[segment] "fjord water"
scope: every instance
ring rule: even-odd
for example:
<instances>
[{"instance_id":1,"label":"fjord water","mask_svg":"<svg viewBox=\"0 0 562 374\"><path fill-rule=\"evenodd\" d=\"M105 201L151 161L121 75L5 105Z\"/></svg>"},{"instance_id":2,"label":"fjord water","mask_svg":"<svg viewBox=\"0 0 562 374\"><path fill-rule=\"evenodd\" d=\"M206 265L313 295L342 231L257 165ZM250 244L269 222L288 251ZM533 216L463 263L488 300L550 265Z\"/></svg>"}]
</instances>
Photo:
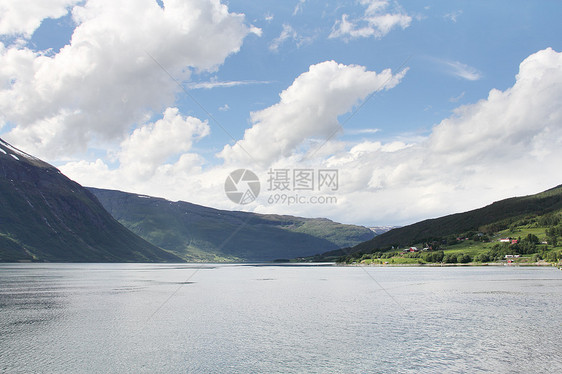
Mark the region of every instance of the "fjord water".
<instances>
[{"instance_id":1,"label":"fjord water","mask_svg":"<svg viewBox=\"0 0 562 374\"><path fill-rule=\"evenodd\" d=\"M89 264L2 264L0 270L0 373L182 373L189 372L212 373L383 373L465 373L483 372L504 373L545 373L562 372L559 354L562 350L562 271L553 268L477 267L441 268L371 268L319 266Z\"/></svg>"}]
</instances>

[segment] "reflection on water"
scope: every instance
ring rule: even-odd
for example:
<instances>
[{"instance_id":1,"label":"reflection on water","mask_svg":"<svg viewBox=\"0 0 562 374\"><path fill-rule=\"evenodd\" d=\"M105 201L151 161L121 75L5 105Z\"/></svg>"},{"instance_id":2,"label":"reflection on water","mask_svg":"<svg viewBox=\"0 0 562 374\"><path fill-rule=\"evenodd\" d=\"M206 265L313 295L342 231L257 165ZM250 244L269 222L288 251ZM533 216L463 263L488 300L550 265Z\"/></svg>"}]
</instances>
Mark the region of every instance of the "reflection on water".
<instances>
[{"instance_id":1,"label":"reflection on water","mask_svg":"<svg viewBox=\"0 0 562 374\"><path fill-rule=\"evenodd\" d=\"M429 373L442 372L545 373L562 372L559 353L562 349L560 314L562 302L562 272L553 268L364 268L332 266L89 264L2 264L0 270L0 372L13 373L45 372L142 373L201 372L276 372L361 373L370 372Z\"/></svg>"}]
</instances>

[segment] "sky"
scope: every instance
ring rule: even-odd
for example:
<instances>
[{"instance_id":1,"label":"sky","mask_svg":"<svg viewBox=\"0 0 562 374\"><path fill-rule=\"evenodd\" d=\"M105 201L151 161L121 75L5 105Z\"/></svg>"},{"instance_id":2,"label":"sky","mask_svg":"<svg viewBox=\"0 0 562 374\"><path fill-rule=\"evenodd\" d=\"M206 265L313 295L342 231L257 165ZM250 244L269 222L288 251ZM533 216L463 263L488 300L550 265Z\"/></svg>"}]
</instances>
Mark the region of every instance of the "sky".
<instances>
[{"instance_id":1,"label":"sky","mask_svg":"<svg viewBox=\"0 0 562 374\"><path fill-rule=\"evenodd\" d=\"M11 144L58 167L65 175L85 186L116 189L224 209L327 218L340 222L370 226L401 225L481 207L505 198L536 193L562 184L562 27L560 1L421 1L361 0L355 1L139 0L0 0L0 137ZM230 173L242 169L252 173Z\"/></svg>"}]
</instances>

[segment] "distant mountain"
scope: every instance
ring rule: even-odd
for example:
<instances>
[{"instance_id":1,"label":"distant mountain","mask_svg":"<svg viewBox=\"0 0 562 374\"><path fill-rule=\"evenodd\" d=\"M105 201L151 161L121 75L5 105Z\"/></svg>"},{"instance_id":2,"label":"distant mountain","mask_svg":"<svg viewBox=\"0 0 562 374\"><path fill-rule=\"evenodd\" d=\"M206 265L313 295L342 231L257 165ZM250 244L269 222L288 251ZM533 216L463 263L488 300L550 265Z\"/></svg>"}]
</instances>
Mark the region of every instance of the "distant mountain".
<instances>
[{"instance_id":1,"label":"distant mountain","mask_svg":"<svg viewBox=\"0 0 562 374\"><path fill-rule=\"evenodd\" d=\"M353 253L370 253L375 251L388 249L392 246L406 246L442 238L452 235L457 235L470 231L477 231L487 233L497 232L509 228L510 224L528 216L539 216L558 211L562 209L562 185L534 195L510 198L496 202L485 207L470 211L422 221L414 224L391 230L372 239L353 247L327 253L318 258L323 260Z\"/></svg>"},{"instance_id":2,"label":"distant mountain","mask_svg":"<svg viewBox=\"0 0 562 374\"><path fill-rule=\"evenodd\" d=\"M375 227L370 227L368 228L376 234L376 235L380 235L393 229L401 227L399 226L373 226Z\"/></svg>"},{"instance_id":3,"label":"distant mountain","mask_svg":"<svg viewBox=\"0 0 562 374\"><path fill-rule=\"evenodd\" d=\"M164 199L117 191L89 188L112 216L132 231L153 244L171 251L188 261L267 261L308 256L343 247L352 246L372 238L375 234L365 227L335 223L327 219L313 219L276 215L266 215L244 212L219 210L184 202L172 202Z\"/></svg>"},{"instance_id":4,"label":"distant mountain","mask_svg":"<svg viewBox=\"0 0 562 374\"><path fill-rule=\"evenodd\" d=\"M0 261L98 262L182 262L180 258L149 243L128 230L114 219L91 193L63 175L54 167L17 149L0 139Z\"/></svg>"}]
</instances>

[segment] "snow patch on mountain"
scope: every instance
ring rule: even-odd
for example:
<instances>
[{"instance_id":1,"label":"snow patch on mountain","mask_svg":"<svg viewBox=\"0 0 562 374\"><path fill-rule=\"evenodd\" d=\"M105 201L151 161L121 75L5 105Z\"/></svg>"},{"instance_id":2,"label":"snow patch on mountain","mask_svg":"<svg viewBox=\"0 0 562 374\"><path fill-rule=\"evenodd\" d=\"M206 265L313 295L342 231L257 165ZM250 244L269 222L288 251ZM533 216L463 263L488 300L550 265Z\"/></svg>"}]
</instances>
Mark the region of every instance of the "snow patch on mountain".
<instances>
[{"instance_id":1,"label":"snow patch on mountain","mask_svg":"<svg viewBox=\"0 0 562 374\"><path fill-rule=\"evenodd\" d=\"M0 140L0 146L4 147L5 149L0 148L4 154L8 154L6 150L10 151L10 155L19 161L19 157L23 157L28 159L31 160L38 161L40 160L18 149L7 143L1 139Z\"/></svg>"}]
</instances>

